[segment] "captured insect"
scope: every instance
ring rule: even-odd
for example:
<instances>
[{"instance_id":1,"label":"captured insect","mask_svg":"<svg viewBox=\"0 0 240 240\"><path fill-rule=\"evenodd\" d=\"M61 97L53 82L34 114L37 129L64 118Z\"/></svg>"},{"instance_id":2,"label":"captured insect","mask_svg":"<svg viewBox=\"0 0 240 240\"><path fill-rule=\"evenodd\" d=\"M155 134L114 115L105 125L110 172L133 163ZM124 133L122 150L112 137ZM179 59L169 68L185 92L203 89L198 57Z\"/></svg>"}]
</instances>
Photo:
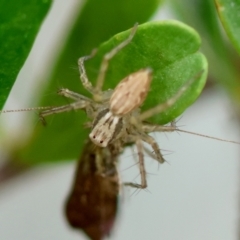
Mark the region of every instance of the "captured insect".
<instances>
[{"instance_id":1,"label":"captured insect","mask_svg":"<svg viewBox=\"0 0 240 240\"><path fill-rule=\"evenodd\" d=\"M110 144L104 148L97 146L89 140L86 144L78 164L72 189L67 200L65 210L66 217L70 225L75 228L80 229L86 233L90 238L95 240L104 238L104 236L109 236L113 228L117 212L119 191L120 187L118 173L116 165L119 151L115 146Z\"/></svg>"},{"instance_id":2,"label":"captured insect","mask_svg":"<svg viewBox=\"0 0 240 240\"><path fill-rule=\"evenodd\" d=\"M204 70L200 70L197 74L193 74L188 81L179 88L177 92L173 93L171 97L164 102L143 112L140 111L140 107L144 102L149 92L154 72L147 66L132 73L121 80L114 90L109 89L105 91L102 90L105 78L109 65L109 61L131 42L139 26L136 24L132 29L128 37L104 55L96 82L95 88L88 78L84 65L85 61L91 59L96 53L95 49L91 55L80 58L78 62L80 77L83 87L92 95L92 99L85 96L67 89L58 90L58 94L75 101L70 104L58 107L55 107L42 111L39 115L44 123L46 116L74 110L84 109L87 115L90 120L88 125L91 129L89 137L94 145L104 148L114 144L120 150L127 144L136 143L138 154L141 178L141 184L130 183L126 183L126 185L138 188L146 188L147 186L143 152L143 142L149 144L153 150L155 159L161 164L165 161L161 153L158 143L148 133L156 131L167 132L177 131L188 132L178 129L173 122L170 126L165 126L154 124L148 121L151 117L159 114L173 106L184 94L191 86L195 82L204 74Z\"/></svg>"}]
</instances>

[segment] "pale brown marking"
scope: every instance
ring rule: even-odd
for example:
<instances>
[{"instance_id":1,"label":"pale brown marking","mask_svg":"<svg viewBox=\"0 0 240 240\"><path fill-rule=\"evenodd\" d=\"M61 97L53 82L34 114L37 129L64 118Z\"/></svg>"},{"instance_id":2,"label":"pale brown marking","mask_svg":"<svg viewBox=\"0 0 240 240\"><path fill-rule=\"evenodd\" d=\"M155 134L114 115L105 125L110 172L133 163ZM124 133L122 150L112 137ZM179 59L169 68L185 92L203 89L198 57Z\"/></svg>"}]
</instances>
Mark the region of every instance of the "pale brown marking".
<instances>
[{"instance_id":1,"label":"pale brown marking","mask_svg":"<svg viewBox=\"0 0 240 240\"><path fill-rule=\"evenodd\" d=\"M152 70L148 68L146 69L142 69L132 74L131 74L122 80L116 87L110 99L110 110L114 115L118 115L123 116L137 108L143 103L148 93L150 86L152 78Z\"/></svg>"}]
</instances>

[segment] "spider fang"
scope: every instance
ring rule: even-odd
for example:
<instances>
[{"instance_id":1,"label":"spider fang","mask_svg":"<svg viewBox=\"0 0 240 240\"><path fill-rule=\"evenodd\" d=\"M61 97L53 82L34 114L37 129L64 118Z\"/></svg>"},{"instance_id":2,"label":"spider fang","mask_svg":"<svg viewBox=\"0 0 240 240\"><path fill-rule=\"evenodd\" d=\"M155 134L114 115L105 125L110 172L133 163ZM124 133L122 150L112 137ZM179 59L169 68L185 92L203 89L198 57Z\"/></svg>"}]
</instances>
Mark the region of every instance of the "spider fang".
<instances>
[{"instance_id":1,"label":"spider fang","mask_svg":"<svg viewBox=\"0 0 240 240\"><path fill-rule=\"evenodd\" d=\"M92 130L89 136L93 143L97 145L97 146L104 147L108 146L111 140L117 137L122 128L122 118L117 116L114 116L108 109L104 109L106 110L101 111L98 116L96 120Z\"/></svg>"}]
</instances>

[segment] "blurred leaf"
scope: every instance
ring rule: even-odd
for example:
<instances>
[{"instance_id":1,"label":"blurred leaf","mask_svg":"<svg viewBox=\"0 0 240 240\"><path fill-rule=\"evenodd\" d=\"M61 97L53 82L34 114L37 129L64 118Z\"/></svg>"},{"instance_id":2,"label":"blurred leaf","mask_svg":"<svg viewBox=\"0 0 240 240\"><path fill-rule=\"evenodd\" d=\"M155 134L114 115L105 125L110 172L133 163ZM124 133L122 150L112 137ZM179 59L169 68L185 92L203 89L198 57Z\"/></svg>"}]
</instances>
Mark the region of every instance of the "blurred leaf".
<instances>
[{"instance_id":1,"label":"blurred leaf","mask_svg":"<svg viewBox=\"0 0 240 240\"><path fill-rule=\"evenodd\" d=\"M204 0L206 1L198 0L185 0L181 1L175 0L171 0L171 5L175 11L179 19L180 19L191 26L199 30L199 31L204 37L209 44L216 50L217 50L218 54L222 54L223 49L221 48L224 44L219 26L215 9L214 3L210 0Z\"/></svg>"},{"instance_id":2,"label":"blurred leaf","mask_svg":"<svg viewBox=\"0 0 240 240\"><path fill-rule=\"evenodd\" d=\"M223 25L227 33L235 48L237 49L238 53L240 53L240 5L240 1L234 0L215 0L217 10Z\"/></svg>"},{"instance_id":3,"label":"blurred leaf","mask_svg":"<svg viewBox=\"0 0 240 240\"><path fill-rule=\"evenodd\" d=\"M230 45L226 41L224 34L218 21L218 17L214 3L212 0L185 0L181 1L175 0L171 0L172 6L181 21L183 21L196 29L199 33L203 41L202 46L202 51L206 56L208 60L209 64L209 77L222 85L231 97L234 99L240 100L240 90L239 73L235 66L238 64Z\"/></svg>"},{"instance_id":4,"label":"blurred leaf","mask_svg":"<svg viewBox=\"0 0 240 240\"><path fill-rule=\"evenodd\" d=\"M163 114L153 117L155 123L166 123L174 119L196 100L205 84L207 69L207 62L204 56L198 52L200 45L200 39L197 33L191 28L176 21L164 21L162 22L151 22L139 26L136 34L131 43L120 52L111 60L105 81L104 89L113 89L120 80L129 74L142 68L149 67L153 68L154 76L150 93L144 105L144 110L156 105L159 103L164 102L175 94L183 84L202 70L205 70L204 74L194 82L177 104ZM25 153L25 159L32 159L35 161L48 161L72 158L76 157L82 148L83 141L87 138L89 130L83 128L86 118L86 114L82 111L77 112L72 112L48 117L47 120L50 124L45 128L39 125L35 141ZM94 84L103 55L124 40L129 34L129 30L116 35L101 45L96 56L87 62L87 70L89 78ZM48 134L50 129L55 129L54 135ZM87 92L82 89L78 92L85 94Z\"/></svg>"},{"instance_id":5,"label":"blurred leaf","mask_svg":"<svg viewBox=\"0 0 240 240\"><path fill-rule=\"evenodd\" d=\"M36 36L39 30L43 20L47 13L50 7L52 0L30 0L26 2L22 0L16 1L12 1L2 0L0 3L0 59L1 64L0 71L0 108L1 110L13 85L21 68L25 61L30 51Z\"/></svg>"}]
</instances>

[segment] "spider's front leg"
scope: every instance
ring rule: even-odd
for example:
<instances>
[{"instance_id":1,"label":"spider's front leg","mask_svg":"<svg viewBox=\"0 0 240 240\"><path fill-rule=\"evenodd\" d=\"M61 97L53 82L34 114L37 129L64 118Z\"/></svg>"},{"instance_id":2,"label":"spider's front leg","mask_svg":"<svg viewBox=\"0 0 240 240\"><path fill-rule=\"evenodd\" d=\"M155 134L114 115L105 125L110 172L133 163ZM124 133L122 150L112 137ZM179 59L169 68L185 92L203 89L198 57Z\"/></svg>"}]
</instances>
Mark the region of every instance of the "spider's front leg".
<instances>
[{"instance_id":1,"label":"spider's front leg","mask_svg":"<svg viewBox=\"0 0 240 240\"><path fill-rule=\"evenodd\" d=\"M41 121L45 124L46 124L45 117L49 115L56 114L73 110L83 109L87 107L90 104L88 103L90 102L81 100L70 104L61 106L48 109L39 113L39 117Z\"/></svg>"},{"instance_id":2,"label":"spider's front leg","mask_svg":"<svg viewBox=\"0 0 240 240\"><path fill-rule=\"evenodd\" d=\"M87 76L86 70L84 64L85 61L93 57L95 54L97 50L93 50L92 54L88 56L86 56L79 58L78 63L79 68L80 76L81 81L84 88L93 95L93 99L98 102L104 102L109 100L112 94L112 90L109 89L109 90L102 92L101 89L93 87ZM65 96L67 95L61 94ZM81 97L85 97L83 96L81 95Z\"/></svg>"},{"instance_id":3,"label":"spider's front leg","mask_svg":"<svg viewBox=\"0 0 240 240\"><path fill-rule=\"evenodd\" d=\"M78 66L80 74L80 79L84 88L93 95L95 94L95 90L92 85L92 84L89 80L87 76L86 70L84 64L85 61L90 59L96 54L97 50L95 48L89 56L86 56L79 58L78 62Z\"/></svg>"},{"instance_id":4,"label":"spider's front leg","mask_svg":"<svg viewBox=\"0 0 240 240\"><path fill-rule=\"evenodd\" d=\"M131 42L137 30L138 24L136 23L133 27L131 32L127 39L126 39L114 48L109 52L104 55L100 68L99 74L97 79L95 91L97 94L101 93L105 77L108 68L109 62L119 51L120 51Z\"/></svg>"},{"instance_id":5,"label":"spider's front leg","mask_svg":"<svg viewBox=\"0 0 240 240\"><path fill-rule=\"evenodd\" d=\"M67 89L61 88L63 89L61 89L57 92L58 94L67 98L69 98L76 101L85 101L92 102L93 104L93 100L81 94L71 91Z\"/></svg>"},{"instance_id":6,"label":"spider's front leg","mask_svg":"<svg viewBox=\"0 0 240 240\"><path fill-rule=\"evenodd\" d=\"M77 102L81 101L80 102L84 101L87 102L86 107L82 107L85 108L86 108L86 112L88 117L90 118L94 118L95 116L95 111L94 109L97 105L93 100L85 96L75 92L71 91L67 89L60 89L58 92L59 95L69 98L76 101Z\"/></svg>"}]
</instances>

